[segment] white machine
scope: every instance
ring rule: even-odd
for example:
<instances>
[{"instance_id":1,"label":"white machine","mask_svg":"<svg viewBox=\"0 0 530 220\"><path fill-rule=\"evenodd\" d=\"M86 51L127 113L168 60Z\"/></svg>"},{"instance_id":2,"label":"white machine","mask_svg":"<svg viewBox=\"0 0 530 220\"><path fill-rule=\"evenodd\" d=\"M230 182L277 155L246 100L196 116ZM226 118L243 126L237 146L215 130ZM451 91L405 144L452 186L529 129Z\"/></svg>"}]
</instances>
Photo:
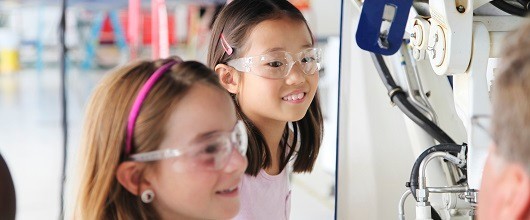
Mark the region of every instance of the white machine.
<instances>
[{"instance_id":1,"label":"white machine","mask_svg":"<svg viewBox=\"0 0 530 220\"><path fill-rule=\"evenodd\" d=\"M498 56L504 35L518 26L527 12L530 0L401 0L368 0L362 1L348 0L361 10L357 33L357 44L363 49L372 52L373 61L392 101L407 117L406 125L416 161L413 166L406 190L399 201L397 212L399 219L474 219L483 166L489 144L488 132L475 126L474 121L481 117L490 115L489 89L493 80ZM411 193L415 199L416 213L404 213L404 203Z\"/></svg>"}]
</instances>

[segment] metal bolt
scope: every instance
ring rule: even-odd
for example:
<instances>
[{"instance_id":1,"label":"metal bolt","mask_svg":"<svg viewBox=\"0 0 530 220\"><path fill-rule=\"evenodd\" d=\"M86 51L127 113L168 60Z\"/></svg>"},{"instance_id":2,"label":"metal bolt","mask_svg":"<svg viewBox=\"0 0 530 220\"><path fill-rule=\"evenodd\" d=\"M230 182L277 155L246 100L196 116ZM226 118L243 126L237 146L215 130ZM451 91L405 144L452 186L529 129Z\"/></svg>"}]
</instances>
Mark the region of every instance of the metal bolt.
<instances>
[{"instance_id":1,"label":"metal bolt","mask_svg":"<svg viewBox=\"0 0 530 220\"><path fill-rule=\"evenodd\" d=\"M468 215L471 216L475 216L476 215L476 211L473 207L473 209L469 210Z\"/></svg>"},{"instance_id":2,"label":"metal bolt","mask_svg":"<svg viewBox=\"0 0 530 220\"><path fill-rule=\"evenodd\" d=\"M459 13L464 13L465 11L465 7L461 5L458 5L460 6L456 6L458 7L456 8Z\"/></svg>"},{"instance_id":3,"label":"metal bolt","mask_svg":"<svg viewBox=\"0 0 530 220\"><path fill-rule=\"evenodd\" d=\"M416 33L411 33L410 36L412 38L416 38Z\"/></svg>"}]
</instances>

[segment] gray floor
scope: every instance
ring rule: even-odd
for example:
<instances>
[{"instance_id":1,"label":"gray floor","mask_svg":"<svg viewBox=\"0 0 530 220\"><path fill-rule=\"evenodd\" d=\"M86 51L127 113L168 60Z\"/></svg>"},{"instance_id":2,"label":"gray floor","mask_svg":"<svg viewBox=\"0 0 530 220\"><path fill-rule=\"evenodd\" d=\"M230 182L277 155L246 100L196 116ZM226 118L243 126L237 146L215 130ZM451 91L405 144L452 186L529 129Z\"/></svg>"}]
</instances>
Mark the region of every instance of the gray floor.
<instances>
[{"instance_id":1,"label":"gray floor","mask_svg":"<svg viewBox=\"0 0 530 220\"><path fill-rule=\"evenodd\" d=\"M59 71L55 69L38 72L32 69L28 69L15 74L7 75L0 75L0 152L6 160L10 168L15 184L17 196L17 219L57 219L59 215L61 171L63 154L61 122ZM70 70L68 75L69 83L68 93L69 136L69 163L75 160L83 112L84 103L97 80L104 74L100 71L96 72L82 72L75 70ZM293 188L292 211L292 219L333 219L333 209L326 205L319 199L314 197L302 187L297 187L295 183ZM71 200L66 202L71 205Z\"/></svg>"}]
</instances>

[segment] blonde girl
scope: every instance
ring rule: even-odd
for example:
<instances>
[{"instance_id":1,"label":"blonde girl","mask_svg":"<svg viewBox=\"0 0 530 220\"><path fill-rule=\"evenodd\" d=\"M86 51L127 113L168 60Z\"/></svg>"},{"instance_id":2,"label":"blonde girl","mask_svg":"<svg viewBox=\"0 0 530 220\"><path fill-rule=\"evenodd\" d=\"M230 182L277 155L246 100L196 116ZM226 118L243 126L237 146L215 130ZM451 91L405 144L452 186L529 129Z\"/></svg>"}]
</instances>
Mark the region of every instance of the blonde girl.
<instances>
[{"instance_id":1,"label":"blonde girl","mask_svg":"<svg viewBox=\"0 0 530 220\"><path fill-rule=\"evenodd\" d=\"M240 206L238 186L247 164L245 156L246 148L246 135L243 125L237 120L234 105L230 102L230 97L219 84L216 74L205 66L193 61L183 62L177 58L164 60L135 62L114 70L105 77L95 89L88 105L81 149L80 182L76 208L74 215L77 219L228 219L237 214Z\"/></svg>"}]
</instances>

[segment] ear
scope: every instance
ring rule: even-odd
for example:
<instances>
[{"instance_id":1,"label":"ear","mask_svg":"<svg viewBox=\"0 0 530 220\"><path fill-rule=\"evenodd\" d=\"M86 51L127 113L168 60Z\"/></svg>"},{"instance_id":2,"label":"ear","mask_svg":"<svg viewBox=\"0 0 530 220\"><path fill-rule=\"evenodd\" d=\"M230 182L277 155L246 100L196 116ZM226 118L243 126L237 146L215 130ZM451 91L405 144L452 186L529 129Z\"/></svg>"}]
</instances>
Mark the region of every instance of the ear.
<instances>
[{"instance_id":1,"label":"ear","mask_svg":"<svg viewBox=\"0 0 530 220\"><path fill-rule=\"evenodd\" d=\"M502 190L502 200L504 201L502 206L501 216L504 216L503 219L527 219L528 217L530 205L530 178L523 166L517 163L513 163L508 165L504 172L503 183L501 183L498 190Z\"/></svg>"},{"instance_id":2,"label":"ear","mask_svg":"<svg viewBox=\"0 0 530 220\"><path fill-rule=\"evenodd\" d=\"M217 64L215 67L215 71L218 75L221 85L229 92L233 94L237 94L238 93L239 75L237 71L233 68L225 64Z\"/></svg>"},{"instance_id":3,"label":"ear","mask_svg":"<svg viewBox=\"0 0 530 220\"><path fill-rule=\"evenodd\" d=\"M120 164L117 169L116 173L116 177L119 183L128 191L134 195L138 196L139 193L144 189L150 188L150 183L142 176L142 172L144 167L144 165L137 162L129 161L125 161Z\"/></svg>"}]
</instances>

